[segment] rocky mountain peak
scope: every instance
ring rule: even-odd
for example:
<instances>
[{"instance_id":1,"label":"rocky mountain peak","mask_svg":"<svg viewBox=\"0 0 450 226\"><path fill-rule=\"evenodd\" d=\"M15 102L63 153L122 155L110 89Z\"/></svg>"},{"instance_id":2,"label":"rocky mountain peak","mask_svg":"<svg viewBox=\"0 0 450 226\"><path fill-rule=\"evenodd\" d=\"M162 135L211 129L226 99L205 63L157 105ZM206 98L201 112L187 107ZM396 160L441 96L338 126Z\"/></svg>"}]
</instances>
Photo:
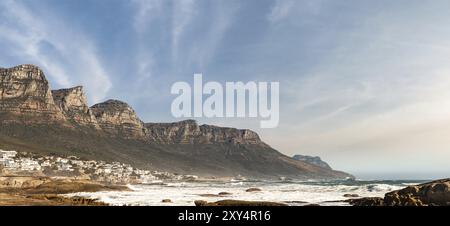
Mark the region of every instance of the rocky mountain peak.
<instances>
[{"instance_id":1,"label":"rocky mountain peak","mask_svg":"<svg viewBox=\"0 0 450 226\"><path fill-rule=\"evenodd\" d=\"M97 121L102 129L106 132L111 134L124 136L126 138L143 138L145 135L145 130L143 122L139 118L133 108L126 103L118 100L111 100L113 99L95 105L90 108Z\"/></svg>"},{"instance_id":2,"label":"rocky mountain peak","mask_svg":"<svg viewBox=\"0 0 450 226\"><path fill-rule=\"evenodd\" d=\"M7 69L0 69L0 112L10 115L10 119L14 121L27 118L27 120L38 121L43 119L62 120L65 118L64 117L55 104L52 97L49 84L42 70L38 67L33 65L26 64Z\"/></svg>"},{"instance_id":3,"label":"rocky mountain peak","mask_svg":"<svg viewBox=\"0 0 450 226\"><path fill-rule=\"evenodd\" d=\"M329 165L329 164L323 161L320 157L316 156L299 155L295 155L294 154L293 159L306 162L310 164L311 164L327 169L332 169Z\"/></svg>"},{"instance_id":4,"label":"rocky mountain peak","mask_svg":"<svg viewBox=\"0 0 450 226\"><path fill-rule=\"evenodd\" d=\"M89 107L88 108L87 99L82 86L76 86L76 87L64 89L54 90L52 91L52 95L55 103L69 120L85 125L91 125L97 128L99 128L97 121L95 117Z\"/></svg>"}]
</instances>

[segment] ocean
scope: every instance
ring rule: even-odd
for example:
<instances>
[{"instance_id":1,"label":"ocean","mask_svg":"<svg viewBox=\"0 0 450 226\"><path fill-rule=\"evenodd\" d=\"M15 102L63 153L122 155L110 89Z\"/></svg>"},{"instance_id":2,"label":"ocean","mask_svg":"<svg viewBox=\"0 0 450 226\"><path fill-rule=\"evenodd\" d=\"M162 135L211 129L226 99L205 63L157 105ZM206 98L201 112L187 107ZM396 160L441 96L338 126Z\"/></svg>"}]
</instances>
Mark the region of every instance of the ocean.
<instances>
[{"instance_id":1,"label":"ocean","mask_svg":"<svg viewBox=\"0 0 450 226\"><path fill-rule=\"evenodd\" d=\"M414 185L426 182L425 180L367 180L319 181L272 181L250 180L241 181L232 180L228 181L219 181L165 182L157 181L151 184L127 185L132 191L107 191L88 193L87 192L68 194L68 196L79 196L97 199L111 205L159 206L193 206L195 200L215 201L227 199L245 200L252 201L264 201L283 202L293 206L312 204L318 204L324 206L344 206L349 204L341 200L350 199L343 196L346 194L352 194L361 197L383 197L385 193L403 188L410 185ZM249 188L258 188L262 191L254 192L245 192ZM231 194L224 196L216 196L221 192L226 192ZM172 203L163 203L162 199L170 199Z\"/></svg>"}]
</instances>

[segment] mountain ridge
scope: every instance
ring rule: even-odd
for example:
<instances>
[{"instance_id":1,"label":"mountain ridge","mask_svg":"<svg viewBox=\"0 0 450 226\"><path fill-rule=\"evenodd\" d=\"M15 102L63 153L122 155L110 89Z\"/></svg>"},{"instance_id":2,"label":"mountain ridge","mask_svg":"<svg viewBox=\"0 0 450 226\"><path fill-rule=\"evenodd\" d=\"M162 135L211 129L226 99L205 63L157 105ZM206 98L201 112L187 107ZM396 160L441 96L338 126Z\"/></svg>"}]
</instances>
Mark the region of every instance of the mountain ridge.
<instances>
[{"instance_id":1,"label":"mountain ridge","mask_svg":"<svg viewBox=\"0 0 450 226\"><path fill-rule=\"evenodd\" d=\"M353 176L342 172L321 168L305 162L295 160L280 153L262 141L257 133L252 130L221 127L210 125L199 125L194 119L170 123L144 123L138 116L132 107L126 103L118 100L110 100L88 107L82 86L56 90L51 90L44 73L39 67L27 64L7 69L0 69L0 117L2 121L0 132L0 146L43 152L76 153L87 158L118 160L148 168L209 175L231 176L244 175L259 177L270 177L287 176L299 178L344 178Z\"/></svg>"}]
</instances>

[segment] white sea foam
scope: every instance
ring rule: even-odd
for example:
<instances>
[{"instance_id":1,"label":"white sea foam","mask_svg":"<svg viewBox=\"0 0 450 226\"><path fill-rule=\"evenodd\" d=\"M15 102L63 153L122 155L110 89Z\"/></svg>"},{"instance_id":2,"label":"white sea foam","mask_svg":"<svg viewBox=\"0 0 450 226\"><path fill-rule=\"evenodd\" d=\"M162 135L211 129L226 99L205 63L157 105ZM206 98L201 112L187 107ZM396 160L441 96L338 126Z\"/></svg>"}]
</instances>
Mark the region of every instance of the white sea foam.
<instances>
[{"instance_id":1,"label":"white sea foam","mask_svg":"<svg viewBox=\"0 0 450 226\"><path fill-rule=\"evenodd\" d=\"M90 193L76 193L68 195L70 196L81 196L90 198L94 198L113 205L194 205L193 200L219 201L218 200L228 199L286 202L292 205L301 205L301 202L314 203L318 203L321 205L347 205L343 202L336 202L344 199L343 194L356 194L362 197L383 197L385 193L406 187L404 183L380 182L364 182L359 181L352 183L291 182L287 183L279 182L232 182L228 183L220 182L187 182L146 185L128 185L132 191L109 191ZM200 195L204 194L217 194L221 192L228 192L233 194L225 197L206 197ZM257 187L263 190L260 192L246 192L245 190L251 187ZM173 203L161 203L162 199L171 199ZM415 184L411 182L407 184Z\"/></svg>"}]
</instances>

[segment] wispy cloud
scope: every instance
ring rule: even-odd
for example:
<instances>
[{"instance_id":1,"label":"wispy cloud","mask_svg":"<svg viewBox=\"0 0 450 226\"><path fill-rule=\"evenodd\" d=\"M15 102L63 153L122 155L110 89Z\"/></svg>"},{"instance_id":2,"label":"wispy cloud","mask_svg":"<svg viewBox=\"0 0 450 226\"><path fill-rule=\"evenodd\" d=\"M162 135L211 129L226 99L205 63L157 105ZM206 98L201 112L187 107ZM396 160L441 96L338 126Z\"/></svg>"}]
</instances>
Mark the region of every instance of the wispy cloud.
<instances>
[{"instance_id":1,"label":"wispy cloud","mask_svg":"<svg viewBox=\"0 0 450 226\"><path fill-rule=\"evenodd\" d=\"M140 35L148 30L148 27L151 21L159 16L163 9L163 1L161 0L132 0L132 4L135 6L136 10L133 23L134 28Z\"/></svg>"},{"instance_id":2,"label":"wispy cloud","mask_svg":"<svg viewBox=\"0 0 450 226\"><path fill-rule=\"evenodd\" d=\"M48 76L56 82L58 87L64 87L83 84L89 93L90 100L94 102L102 100L110 89L112 84L96 53L93 43L80 31L74 31L72 27L55 18L50 15L38 15L32 10L25 5L17 1L6 0L0 3L3 10L0 38L14 46L14 54L24 60L28 60L44 68Z\"/></svg>"},{"instance_id":3,"label":"wispy cloud","mask_svg":"<svg viewBox=\"0 0 450 226\"><path fill-rule=\"evenodd\" d=\"M309 17L315 16L321 12L322 6L326 5L329 0L275 0L273 5L266 17L269 22L275 24L283 21L291 16L297 20L301 19L300 16L306 15ZM301 22L302 21L296 21Z\"/></svg>"},{"instance_id":4,"label":"wispy cloud","mask_svg":"<svg viewBox=\"0 0 450 226\"><path fill-rule=\"evenodd\" d=\"M195 4L196 4L194 0L185 0L181 1L174 1L173 4L172 30L172 47L171 45L173 59L176 60L178 59L179 45L180 40L182 37L183 33L192 20L195 13Z\"/></svg>"},{"instance_id":5,"label":"wispy cloud","mask_svg":"<svg viewBox=\"0 0 450 226\"><path fill-rule=\"evenodd\" d=\"M135 67L134 67L137 78L129 84L135 87L139 87L144 86L148 87L155 84L150 81L154 72L157 61L154 56L154 49L148 39L148 35L154 36L159 35L161 31L157 32L158 26L154 27L155 20L161 19L164 15L165 6L163 0L133 0L131 3L134 9L134 13L133 24L136 34L135 34L137 50L134 54L135 55L134 60ZM146 90L145 95L155 96L156 89L152 88Z\"/></svg>"},{"instance_id":6,"label":"wispy cloud","mask_svg":"<svg viewBox=\"0 0 450 226\"><path fill-rule=\"evenodd\" d=\"M224 37L228 31L235 22L236 15L240 8L239 4L232 4L226 5L222 2L217 2L219 3L215 4L212 10L213 19L211 19L208 27L204 28L205 32L201 37L199 37L200 42L196 45L192 46L188 49L189 52L187 58L189 63L195 65L200 68L206 68L212 59L213 59L218 47L221 43Z\"/></svg>"},{"instance_id":7,"label":"wispy cloud","mask_svg":"<svg viewBox=\"0 0 450 226\"><path fill-rule=\"evenodd\" d=\"M295 0L276 0L270 12L267 16L267 19L271 22L275 23L275 22L279 21L289 15L293 8L295 3Z\"/></svg>"}]
</instances>

